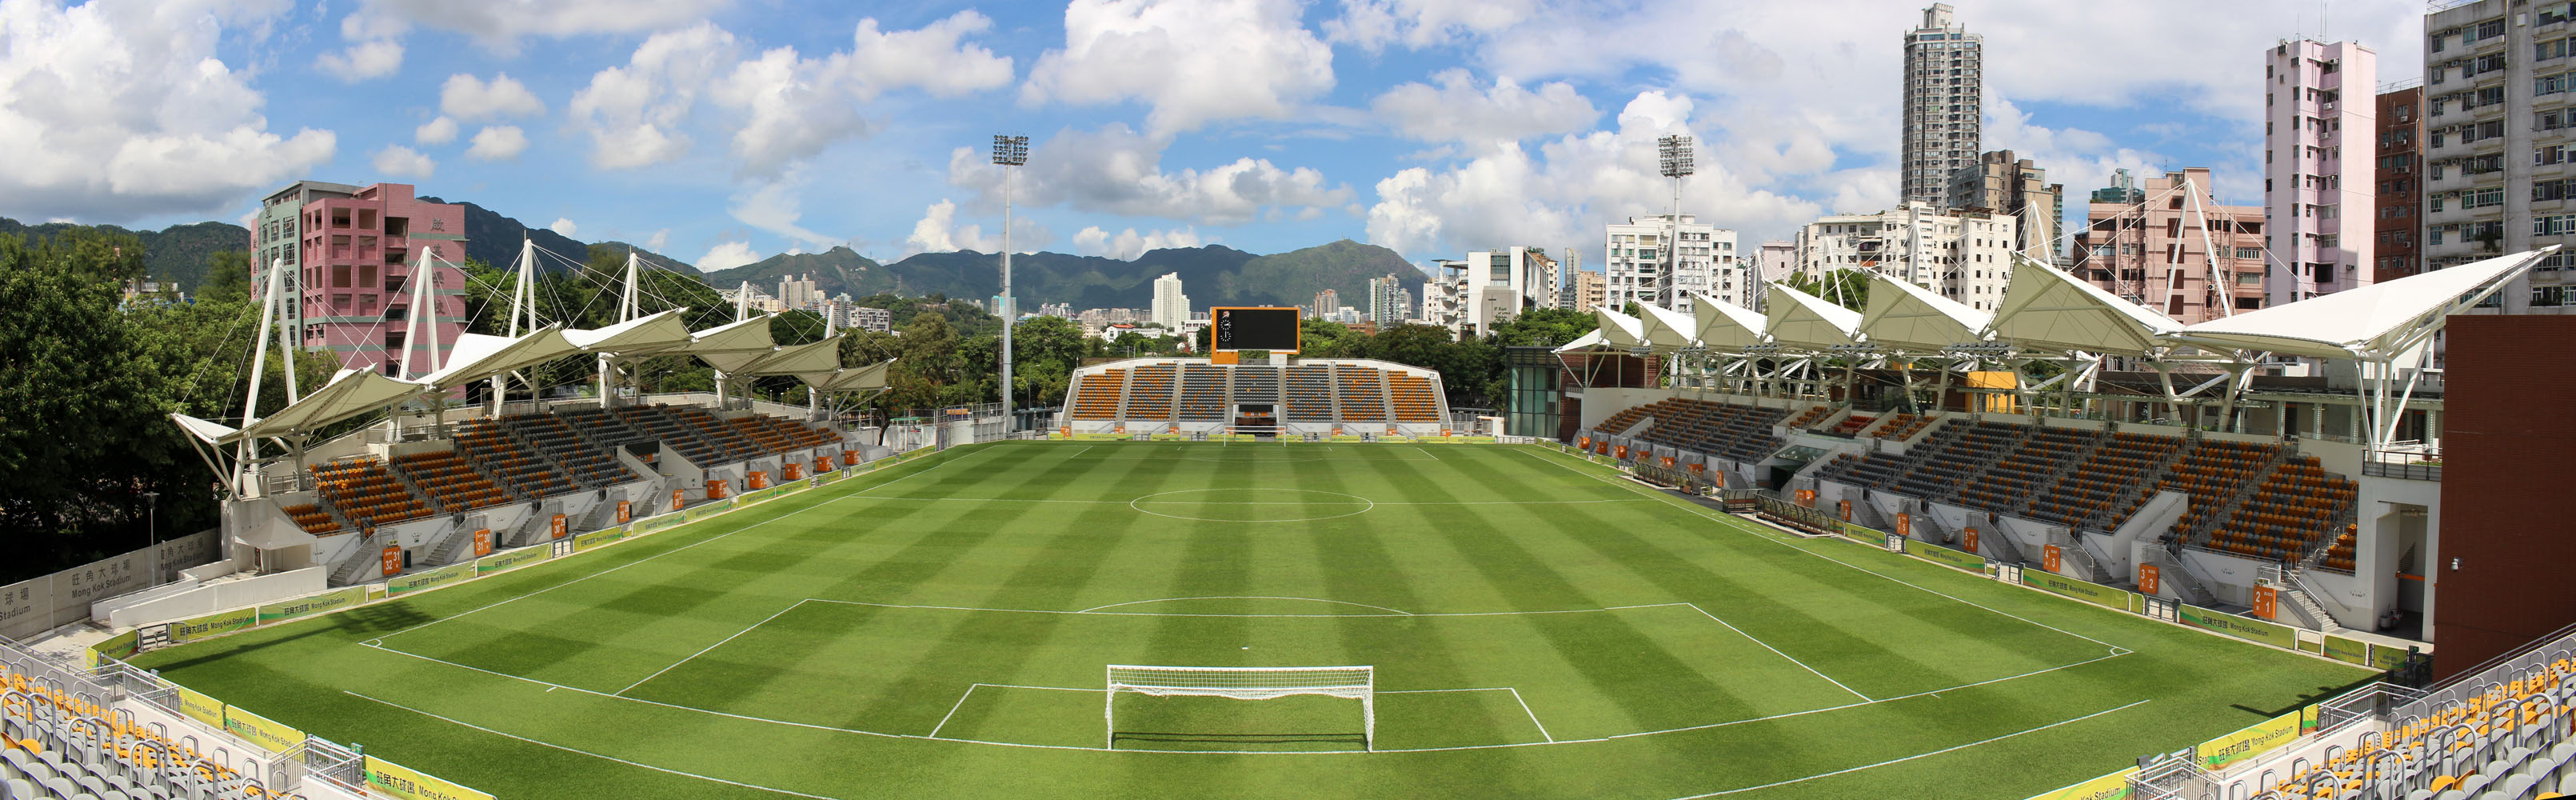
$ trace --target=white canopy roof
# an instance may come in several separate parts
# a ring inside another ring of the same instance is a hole
[[[1595,308],[1599,325],[1598,330],[1606,344],[1616,347],[1635,347],[1645,343],[1641,320],[1606,308]]]
[[[792,375],[824,372],[839,369],[839,346],[843,338],[843,334],[836,334],[813,343],[785,346],[724,371],[729,375],[759,376],[764,375]]]
[[[1696,344],[1697,323],[1691,315],[1648,304],[1640,304],[1640,336],[1649,346],[1659,350],[1670,350],[1690,347]]]
[[[873,365],[843,368],[826,373],[812,373],[798,376],[816,391],[856,391],[884,387],[893,359]]]
[[[1927,353],[1938,352],[1956,344],[1979,341],[1993,317],[1909,282],[1872,272],[1867,310],[1859,326],[1871,344],[1883,349]]]
[[[1765,329],[1775,343],[1793,348],[1819,351],[1853,343],[1862,317],[1859,313],[1775,282],[1768,286],[1772,295],[1784,302],[1771,302]]]
[[[1568,343],[1555,349],[1555,353],[1563,353],[1604,349],[1608,345],[1598,329],[1585,333]]]
[[[770,334],[770,314],[762,314],[691,334],[691,341],[687,349],[693,354],[740,352],[765,353],[776,346]]]
[[[681,316],[686,309],[671,309],[594,330],[573,329],[562,332],[566,340],[583,351],[623,356],[642,356],[682,349],[694,341]]]
[[[2004,300],[1990,327],[1996,338],[2031,348],[2136,355],[2163,344],[2161,338],[2182,328],[2180,324],[2157,312],[2126,301],[2072,275],[2019,253],[2014,254],[2016,267]]]
[[[2219,349],[2238,349],[2320,357],[2387,358],[2414,347],[2458,305],[2468,305],[2527,270],[2556,249],[2551,248],[2488,259],[2187,326],[2175,338],[2181,341]]]
[[[515,338],[467,333],[459,336],[448,357],[444,368],[418,379],[420,383],[436,389],[450,389],[499,374],[580,353],[582,349],[567,340],[559,324],[551,324],[536,331]]]
[[[1693,335],[1703,346],[1725,351],[1735,351],[1764,342],[1767,320],[1761,313],[1735,305],[1699,292],[1689,292],[1689,296],[1694,306],[1698,328]]]
[[[327,383],[284,409],[210,441],[213,445],[224,445],[246,438],[266,438],[307,434],[329,425],[402,401],[428,388],[422,384],[388,377],[372,370],[341,370]],[[200,420],[181,420],[182,427],[201,439],[222,426]]]
[[[170,416],[187,434],[210,445],[218,445],[237,440],[235,435],[237,428],[183,414],[174,413]]]

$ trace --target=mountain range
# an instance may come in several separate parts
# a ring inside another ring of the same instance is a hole
[[[1151,250],[1132,260],[1043,252],[1014,256],[1014,291],[1024,312],[1047,303],[1066,303],[1076,308],[1150,308],[1153,280],[1166,273],[1179,276],[1194,308],[1228,305],[1307,305],[1320,290],[1337,291],[1340,304],[1367,310],[1366,282],[1393,273],[1419,298],[1425,276],[1393,250],[1347,240],[1264,256],[1219,245]],[[755,263],[703,275],[690,264],[625,242],[597,242],[598,246],[634,251],[648,265],[701,278],[718,289],[746,283],[773,294],[784,277],[811,276],[824,296],[890,294],[980,299],[1000,293],[999,255],[969,251],[916,254],[886,265],[841,246],[819,253],[781,254]],[[240,225],[210,220],[146,232],[99,224],[98,230],[135,235],[144,243],[149,274],[192,290],[204,284],[206,264],[213,252],[247,249],[251,234]],[[422,197],[427,202],[453,202],[464,207],[467,257],[500,267],[516,262],[522,236],[537,247],[579,264],[593,246],[544,228],[535,228],[471,202]],[[50,236],[81,226],[71,223],[24,224],[0,217],[0,234]],[[550,272],[568,266],[542,253],[537,262]]]
[[[1393,250],[1348,240],[1283,253],[1259,255],[1218,245],[1151,250],[1130,261],[1041,251],[1013,256],[1013,290],[1024,313],[1048,303],[1066,303],[1076,308],[1150,308],[1153,281],[1164,273],[1178,275],[1193,307],[1232,305],[1307,305],[1320,290],[1331,289],[1339,294],[1340,304],[1366,310],[1368,280],[1394,274],[1419,298],[1425,276]],[[823,294],[927,296],[934,293],[956,298],[982,299],[1000,293],[999,254],[964,251],[917,254],[886,265],[840,246],[821,253],[783,254],[737,268],[705,274],[705,281],[718,288],[732,288],[746,282],[762,292],[775,293],[782,278],[810,276]]]

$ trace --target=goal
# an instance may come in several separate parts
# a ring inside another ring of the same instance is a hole
[[[1233,667],[1110,665],[1106,667],[1105,717],[1109,747],[1114,750],[1119,732],[1116,719],[1116,699],[1121,692],[1158,697],[1183,696],[1219,697],[1243,700],[1266,700],[1302,695],[1321,695],[1359,700],[1363,719],[1363,749],[1373,749],[1375,735],[1373,666],[1274,667]]]

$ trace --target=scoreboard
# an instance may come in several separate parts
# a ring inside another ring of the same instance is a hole
[[[1295,307],[1216,307],[1210,309],[1211,350],[1217,352],[1255,350],[1294,354],[1300,351],[1301,311]]]

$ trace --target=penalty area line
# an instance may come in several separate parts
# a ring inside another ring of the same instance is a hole
[[[427,711],[351,691],[344,690],[345,694],[398,709],[490,734],[553,749],[668,774],[783,795],[810,798],[817,800],[840,800],[838,798],[708,776],[615,757],[484,727]]]

